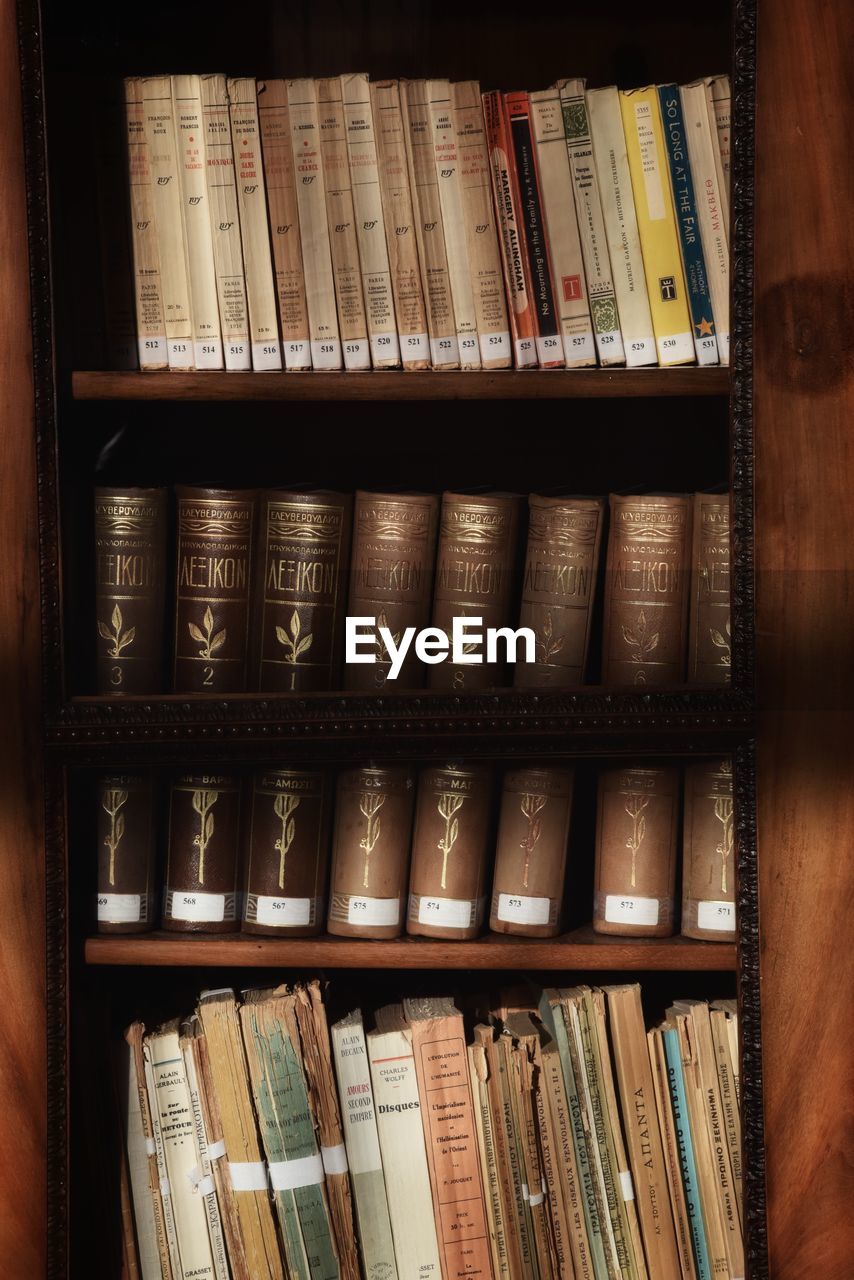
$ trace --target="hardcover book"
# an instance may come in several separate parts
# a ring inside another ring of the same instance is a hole
[[[732,759],[693,763],[686,767],[683,835],[682,912],[681,933],[686,936],[713,941],[735,941],[736,935],[735,879],[736,874],[734,850],[735,834]]]
[[[290,936],[311,936],[322,931],[325,917],[330,818],[329,780],[322,770],[268,770],[256,776],[253,780],[243,923],[245,933]]]
[[[503,780],[489,926],[494,932],[539,937],[556,936],[560,931],[573,785],[572,770],[545,768],[509,769]]]
[[[165,489],[115,488],[96,488],[94,505],[96,568],[97,692],[114,694],[157,693],[163,688],[165,551],[167,519],[167,494]]]
[[[177,777],[171,785],[162,925],[166,930],[205,933],[234,932],[238,918],[238,877],[240,781],[232,775],[191,773]]]
[[[600,774],[597,812],[594,910],[593,927],[597,932],[629,936],[670,936],[675,930],[675,881],[679,807],[679,773],[674,767],[632,767],[606,770]]]
[[[156,839],[153,783],[150,775],[112,774],[100,777],[97,788],[98,804],[97,841],[98,845],[97,932],[118,934],[144,932],[156,925],[155,884]]]
[[[698,494],[694,498],[691,594],[689,610],[689,638],[688,681],[693,684],[727,685],[731,678],[730,549],[730,500],[728,494]]]

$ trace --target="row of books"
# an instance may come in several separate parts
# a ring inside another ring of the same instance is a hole
[[[244,933],[302,937],[321,933],[364,938],[394,938],[403,934],[458,940],[476,938],[486,915],[492,932],[545,937],[559,935],[565,917],[567,864],[574,789],[574,769],[542,765],[506,769],[499,783],[492,767],[474,762],[421,767],[367,765],[332,774],[313,768],[266,769],[245,786],[235,774],[185,772],[170,781],[162,907],[163,929],[209,934],[243,929]],[[728,758],[689,764],[683,773],[679,768],[638,763],[599,772],[592,927],[602,934],[667,937],[678,928],[677,883],[682,808],[682,934],[718,942],[735,938],[735,883],[732,761]],[[157,796],[151,776],[117,774],[101,778],[98,788],[98,929],[106,933],[136,932],[155,927],[158,831]]]
[[[596,599],[603,596],[602,683],[615,686],[657,687],[730,681],[729,498],[727,494],[611,496],[604,591],[597,593],[607,505],[605,499],[530,495],[526,546],[521,576],[519,558],[525,502],[517,495],[484,492],[431,494],[356,492],[355,499],[342,493],[228,490],[179,486],[176,491],[171,689],[177,692],[303,692],[342,687],[359,692],[419,688],[471,692],[508,684],[506,656],[515,664],[511,679],[517,688],[574,688],[585,680]],[[97,692],[151,694],[163,690],[169,504],[167,489],[112,488],[95,490]],[[345,638],[352,626],[352,651],[345,654]]]
[[[615,86],[586,91],[583,79],[565,79],[540,92],[481,93],[479,83],[443,79],[371,82],[365,74],[285,81],[184,74],[129,78],[124,81],[138,362],[142,369],[444,369],[561,368],[729,363],[729,77],[619,91]]]
[[[120,1082],[126,1158],[123,1245],[144,1280],[215,1277],[219,1280],[339,1280],[415,1280],[419,1277],[567,1280],[737,1280],[744,1272],[738,1024],[734,1001],[677,1000],[647,1032],[638,985],[509,990],[494,1000],[474,1000],[467,1020],[451,998],[416,997],[376,1009],[369,1031],[359,1007],[329,1024],[329,992],[314,982],[265,990],[202,992],[195,1013],[149,1032],[137,1021],[126,1030]]]

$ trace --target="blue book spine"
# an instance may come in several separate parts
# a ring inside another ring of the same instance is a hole
[[[676,1140],[678,1148],[694,1256],[699,1280],[713,1280],[707,1245],[699,1191],[699,1183],[697,1175],[687,1107],[678,1032],[674,1029],[667,1029],[663,1032],[668,1071],[668,1081]]]
[[[694,332],[694,340],[698,363],[704,365],[718,363],[719,357],[714,318],[698,220],[694,186],[687,151],[679,90],[677,84],[661,85],[658,90],[678,228]]]

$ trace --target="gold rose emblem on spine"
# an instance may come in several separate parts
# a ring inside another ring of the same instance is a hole
[[[228,629],[224,628],[217,632],[213,632],[214,624],[213,615],[209,605],[205,611],[203,618],[203,630],[194,623],[189,621],[188,626],[191,637],[203,646],[199,651],[199,656],[206,660],[212,659],[214,655],[225,643]]]
[[[102,799],[102,807],[110,818],[110,829],[104,840],[104,844],[109,850],[109,885],[115,885],[116,857],[118,848],[125,831],[125,820],[120,811],[128,799],[128,791],[118,789],[109,789],[104,792]]]
[[[727,868],[734,846],[734,806],[732,797],[720,796],[715,800],[714,813],[716,818],[722,825],[723,830],[721,840],[716,846],[716,852],[721,856],[721,892],[725,894],[728,890]]]
[[[199,860],[198,881],[200,885],[204,885],[204,867],[206,850],[213,835],[215,826],[214,817],[212,810],[218,799],[219,792],[212,790],[199,790],[193,792],[192,801],[192,808],[199,816],[199,833],[193,837],[193,845],[199,849]]]
[[[523,887],[528,888],[529,873],[531,857],[541,834],[541,820],[540,815],[547,802],[547,797],[543,795],[526,793],[523,797],[520,808],[523,815],[526,819],[528,825],[526,834],[519,846],[525,853],[523,871]]]
[[[369,885],[370,856],[378,841],[381,831],[381,824],[378,815],[386,799],[386,795],[374,793],[360,793],[360,811],[365,818],[367,824],[365,836],[359,841],[359,847],[365,851],[365,855],[363,875],[363,886],[366,890]]]
[[[723,650],[720,659],[720,665],[726,667],[731,667],[731,625],[729,620],[725,625],[725,636],[715,628],[709,629],[711,639],[714,646]]]
[[[289,631],[280,625],[276,625],[275,629],[277,640],[285,649],[284,662],[296,666],[302,654],[306,653],[311,647],[314,638],[310,631],[301,636],[301,625],[298,611],[294,608],[289,623]],[[291,689],[295,688],[296,674],[295,670],[291,677]]]
[[[99,620],[97,624],[99,635],[104,639],[112,642],[107,651],[108,656],[114,658],[120,657],[122,650],[132,644],[135,638],[135,626],[123,632],[123,616],[120,608],[117,603],[113,609],[111,617],[111,627]]]
[[[286,855],[290,848],[295,837],[295,820],[293,815],[300,803],[300,798],[289,794],[281,794],[276,797],[273,808],[275,815],[281,823],[282,829],[280,838],[276,840],[274,846],[280,854],[278,885],[280,889],[284,889]]]
[[[660,633],[649,631],[644,611],[640,610],[634,630],[626,626],[621,627],[624,640],[630,649],[630,661],[637,663],[644,663],[649,655],[657,648]]]
[[[563,648],[564,636],[553,636],[552,610],[548,610],[543,623],[542,633],[535,633],[535,650],[540,654],[539,661],[546,663]]]
[[[649,796],[639,793],[630,793],[627,797],[625,805],[625,811],[632,820],[632,831],[626,842],[626,847],[631,850],[631,887],[636,888],[636,863],[637,855],[645,837],[646,823],[643,814],[649,803]]]
[[[443,855],[441,878],[441,888],[446,889],[446,879],[449,856],[458,838],[459,830],[459,819],[455,816],[463,805],[466,797],[453,793],[441,793],[437,809],[445,824],[443,835],[437,846]]]

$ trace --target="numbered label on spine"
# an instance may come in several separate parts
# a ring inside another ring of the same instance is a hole
[[[445,928],[468,928],[478,923],[482,915],[483,900],[463,900],[413,894],[410,898],[409,918],[419,923]]]
[[[534,925],[554,924],[557,918],[558,901],[545,897],[538,897],[499,893],[493,907],[497,919],[504,922]]]
[[[97,918],[99,922],[114,924],[125,923],[145,923],[148,919],[148,895],[112,893],[99,893],[97,899]]]
[[[706,900],[697,903],[697,924],[699,929],[721,932],[735,932],[735,904],[730,902]]]
[[[620,895],[607,895],[605,902],[605,921],[611,923],[620,923],[647,926],[656,926],[659,921],[659,899]]]
[[[216,923],[236,920],[236,898],[234,894],[216,894],[194,891],[185,892],[166,888],[165,914],[169,919],[200,923]]]

